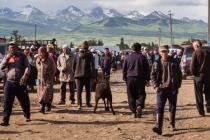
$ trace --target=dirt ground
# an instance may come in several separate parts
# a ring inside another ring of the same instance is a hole
[[[116,112],[115,116],[110,112],[105,112],[104,107],[101,100],[96,114],[93,114],[93,108],[89,109],[83,107],[84,111],[80,114],[77,110],[77,106],[73,105],[59,106],[57,104],[60,98],[59,89],[59,85],[55,85],[55,92],[54,104],[57,108],[53,108],[51,112],[44,115],[38,112],[39,110],[39,105],[35,102],[36,98],[36,93],[30,93],[31,104],[32,122],[26,123],[21,110],[17,102],[15,103],[10,122],[10,126],[6,127],[0,127],[0,140],[59,140],[57,139],[65,140],[63,139],[69,140],[73,139],[78,140],[82,139],[85,140],[111,140],[109,139],[118,140],[156,140],[160,139],[191,140],[210,140],[210,116],[208,113],[206,117],[200,117],[197,112],[195,104],[194,90],[193,87],[192,80],[184,80],[178,96],[177,118],[176,125],[178,130],[174,132],[171,132],[168,127],[169,124],[168,119],[168,105],[165,110],[165,114],[163,136],[159,136],[152,132],[152,128],[155,122],[155,100],[156,96],[152,86],[146,89],[147,94],[146,107],[143,113],[143,117],[139,119],[134,118],[128,107],[126,89],[125,83],[122,80],[121,71],[111,75],[111,83],[113,98],[113,105]],[[0,108],[0,119],[2,119],[2,105]],[[92,93],[92,105],[94,105],[94,93]],[[85,97],[85,93],[83,93],[83,97]]]

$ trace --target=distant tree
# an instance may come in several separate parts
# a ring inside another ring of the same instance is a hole
[[[26,46],[26,40],[25,39],[21,40],[21,43],[20,44],[24,46]]]
[[[89,47],[90,46],[97,46],[97,41],[94,39],[90,40],[88,40]]]
[[[74,43],[72,42],[70,42],[70,48],[73,48],[74,47]]]
[[[92,39],[93,40],[88,40],[89,47],[90,46],[103,46],[104,44],[102,40],[98,40]]]
[[[98,40],[97,46],[98,45],[99,46],[103,46],[104,44],[102,40]]]
[[[155,46],[153,41],[151,44],[151,47],[154,47]]]
[[[120,42],[121,43],[116,45],[119,46],[120,50],[123,50],[130,49],[128,44],[125,44],[124,42],[124,38],[121,38]]]
[[[17,44],[20,44],[23,39],[23,36],[20,35],[18,30],[13,30],[11,34],[11,38],[10,39],[11,42],[12,40],[15,41]],[[14,39],[14,40],[13,39]]]
[[[141,43],[141,44],[143,47],[147,47],[149,45],[145,43]]]

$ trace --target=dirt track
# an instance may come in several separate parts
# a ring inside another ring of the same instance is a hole
[[[130,140],[155,139],[196,140],[210,140],[210,116],[208,113],[206,117],[199,117],[196,108],[192,80],[186,80],[184,81],[178,97],[177,118],[177,122],[176,124],[178,131],[172,133],[168,128],[169,123],[168,120],[168,112],[165,113],[163,136],[158,136],[151,131],[155,121],[155,95],[154,90],[150,87],[146,89],[147,92],[146,107],[143,114],[143,117],[139,119],[135,119],[128,108],[126,90],[125,84],[122,80],[121,73],[117,72],[111,76],[113,99],[113,105],[117,114],[114,117],[111,112],[104,112],[102,101],[100,103],[96,114],[92,113],[93,108],[87,110],[84,106],[84,111],[78,114],[76,105],[70,106],[69,105],[63,106],[57,106],[60,95],[58,93],[59,85],[55,85],[56,91],[54,103],[56,106],[51,112],[44,115],[38,112],[40,106],[35,102],[36,94],[30,94],[31,104],[32,122],[26,123],[22,114],[21,108],[16,104],[14,105],[13,114],[11,117],[10,126],[8,127],[0,127],[0,139],[12,140],[16,139],[27,140],[46,140],[69,139],[107,140],[112,139],[117,140],[125,139]],[[94,92],[92,95],[92,103],[94,106]],[[2,107],[0,107],[0,112],[2,112]],[[1,113],[0,118],[2,120],[2,115]],[[85,97],[85,92],[82,97]]]

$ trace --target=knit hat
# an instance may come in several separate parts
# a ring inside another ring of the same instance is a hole
[[[61,47],[64,49],[65,49],[69,48],[67,44],[65,44]]]

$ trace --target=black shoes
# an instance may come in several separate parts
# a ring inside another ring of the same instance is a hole
[[[153,131],[154,132],[158,134],[158,135],[162,135],[162,131],[163,121],[163,116],[164,118],[163,114],[157,114],[156,118],[157,116],[157,119],[156,126],[152,129]]]
[[[65,105],[65,101],[61,101],[57,104],[60,105]]]
[[[152,131],[158,134],[158,135],[162,135],[162,130],[160,128],[156,127],[155,127],[151,130],[154,130]]]
[[[206,109],[207,113],[210,113],[210,106],[206,106]]]
[[[31,119],[30,118],[26,118],[26,122],[31,122]]]
[[[82,106],[79,105],[78,107],[78,111],[81,112],[82,112]]]
[[[205,112],[203,111],[199,111],[199,114],[201,117],[205,117]]]
[[[71,101],[72,106],[74,103],[75,105],[75,101]]]
[[[48,103],[46,111],[49,112],[51,111],[52,106],[49,104]]]
[[[2,122],[0,125],[3,126],[9,126],[9,123],[7,122]],[[31,122],[31,119],[30,118],[26,118],[26,122]]]
[[[9,126],[9,123],[7,122],[2,122],[0,125],[3,126]]]
[[[94,107],[90,104],[87,104],[86,107],[89,108]]]
[[[138,106],[136,110],[136,116],[137,118],[141,118],[142,116],[142,110],[141,106]]]
[[[45,105],[42,105],[42,106],[39,112],[43,114],[45,114]]]

